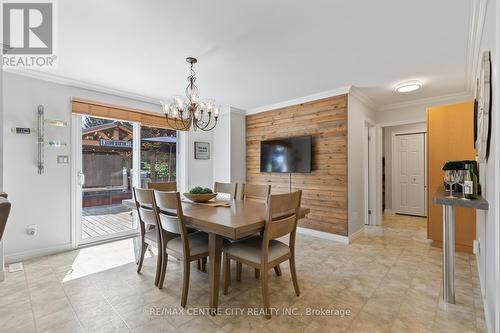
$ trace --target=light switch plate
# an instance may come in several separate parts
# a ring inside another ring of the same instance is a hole
[[[69,156],[65,155],[58,155],[57,158],[57,163],[60,164],[68,164],[69,162]]]
[[[478,256],[481,255],[481,251],[480,244],[478,240],[474,240],[473,243],[473,254],[478,255]]]

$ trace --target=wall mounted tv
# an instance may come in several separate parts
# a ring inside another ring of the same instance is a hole
[[[294,137],[275,139],[261,142],[260,172],[279,173],[311,173],[311,156],[312,136],[301,136],[299,137]]]

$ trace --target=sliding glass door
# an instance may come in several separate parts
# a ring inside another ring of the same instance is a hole
[[[141,128],[141,158],[140,162],[141,170],[141,187],[146,187],[147,182],[176,182],[176,150],[177,144],[176,131],[172,130],[143,126]]]
[[[83,244],[136,234],[138,229],[131,209],[123,204],[122,200],[132,200],[134,148],[134,124],[127,122],[81,115],[81,144],[79,148],[80,168],[78,178],[78,187],[80,194],[81,216],[79,228],[79,244]]]
[[[138,225],[133,210],[122,201],[133,199],[132,191],[134,186],[146,187],[147,182],[176,182],[176,172],[177,138],[176,131],[152,127],[142,126],[138,123],[134,123],[95,117],[74,115],[73,124],[74,174],[75,184],[74,188],[75,222],[76,227],[73,235],[75,246],[118,238],[128,237],[138,235]]]

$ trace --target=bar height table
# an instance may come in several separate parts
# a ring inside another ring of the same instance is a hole
[[[484,210],[489,210],[489,203],[481,196],[474,200],[462,199],[462,193],[453,193],[453,197],[449,197],[449,192],[440,187],[435,193],[432,199],[433,204],[443,205],[443,299],[446,303],[455,304],[455,207],[460,207]]]

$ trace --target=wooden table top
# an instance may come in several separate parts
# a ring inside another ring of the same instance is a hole
[[[255,233],[261,231],[264,227],[265,221],[266,203],[254,200],[229,200],[230,207],[213,207],[182,202],[183,212],[187,223],[197,229],[202,231],[214,233],[232,239],[238,239]],[[301,208],[299,219],[304,217],[311,211],[307,208]],[[122,203],[127,206],[135,208],[135,202],[132,200],[123,200]]]

